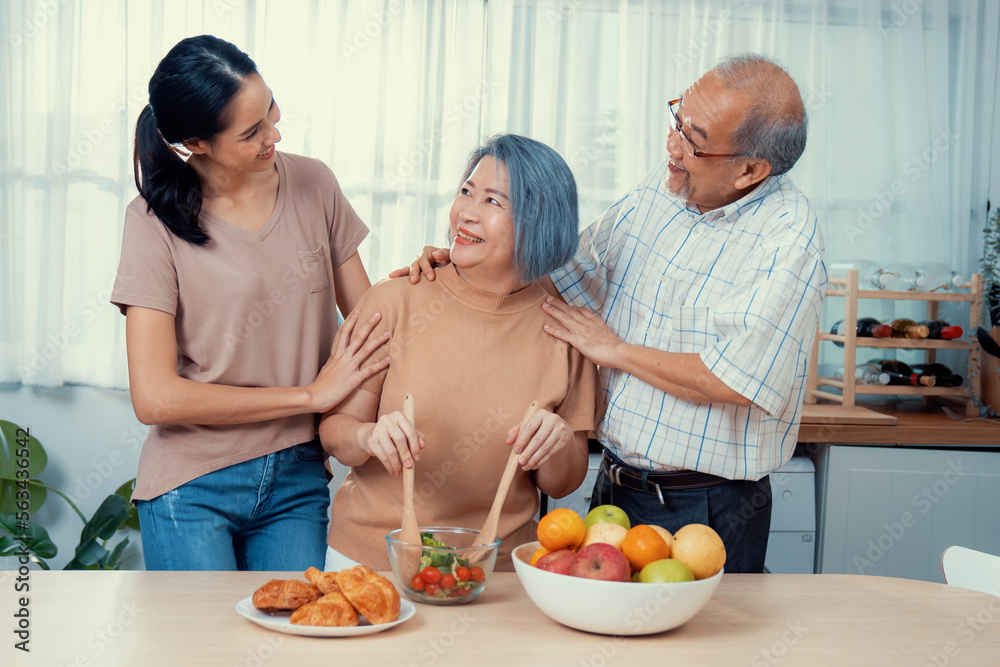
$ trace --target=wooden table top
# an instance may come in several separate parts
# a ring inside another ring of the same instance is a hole
[[[302,573],[56,572],[30,572],[30,654],[14,649],[18,592],[13,594],[16,572],[0,572],[0,615],[4,622],[0,662],[5,665],[129,665],[155,666],[386,665],[604,665],[623,664],[710,665],[1000,665],[1000,597],[923,581],[852,575],[725,575],[713,597],[696,617],[679,628],[652,636],[616,637],[584,633],[554,623],[532,604],[514,573],[496,573],[480,598],[468,605],[439,607],[417,604],[414,618],[381,633],[349,638],[296,637],[267,630],[238,615],[234,606],[270,577],[299,578]]]
[[[809,405],[804,406],[803,418],[798,437],[799,443],[935,446],[951,446],[981,448],[1000,448],[1000,419],[969,418],[964,413],[964,409],[957,407],[950,408],[954,418],[940,406],[925,406],[912,402],[866,402],[863,406],[877,413],[895,416],[898,423],[890,425],[844,424]]]

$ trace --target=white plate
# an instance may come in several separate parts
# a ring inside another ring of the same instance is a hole
[[[280,613],[272,614],[263,612],[252,605],[252,596],[239,601],[236,606],[236,611],[241,615],[251,621],[268,629],[287,634],[317,637],[349,637],[370,634],[384,631],[408,620],[415,615],[415,606],[405,599],[401,599],[400,613],[397,621],[374,625],[370,624],[363,616],[359,616],[360,624],[354,627],[332,627],[299,625],[290,623],[290,613]]]

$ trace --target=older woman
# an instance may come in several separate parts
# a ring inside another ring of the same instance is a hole
[[[595,425],[596,368],[572,347],[544,333],[545,312],[539,307],[549,294],[538,281],[570,258],[575,248],[578,223],[576,185],[568,166],[552,148],[518,135],[496,135],[472,153],[450,211],[451,265],[438,270],[438,279],[413,286],[404,277],[382,281],[367,292],[359,305],[362,320],[377,309],[383,317],[372,336],[391,331],[390,349],[376,352],[371,359],[390,354],[392,366],[369,379],[322,419],[319,432],[325,449],[351,470],[334,498],[329,536],[328,569],[340,554],[383,571],[389,567],[385,533],[400,526],[402,511],[402,468],[415,465],[416,510],[421,525],[483,526],[512,446],[520,455],[518,469],[499,522],[498,536],[503,539],[497,569],[511,569],[510,552],[515,545],[535,539],[534,517],[539,507],[538,490],[558,499],[578,488],[588,467],[586,435]],[[409,423],[400,412],[405,394],[414,395],[416,425]],[[520,423],[530,402],[538,400],[539,410],[523,427]]]

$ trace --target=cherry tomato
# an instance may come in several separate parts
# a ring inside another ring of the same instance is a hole
[[[466,585],[455,589],[452,593],[454,597],[468,595],[471,591],[471,586]]]
[[[426,566],[419,574],[426,584],[435,584],[439,582],[442,576],[441,571],[434,567]]]
[[[471,580],[477,582],[481,583],[485,581],[486,576],[484,571],[482,567],[478,566],[473,566],[470,570],[470,574]]]
[[[418,591],[422,591],[426,588],[426,583],[423,579],[419,573],[412,577],[410,584],[413,589]]]
[[[432,596],[442,587],[437,583],[426,583],[425,593]]]
[[[458,581],[468,581],[470,577],[470,569],[465,566],[460,566],[456,568],[455,575]]]
[[[456,583],[456,579],[454,575],[449,573],[442,575],[439,583],[442,589],[451,589],[455,587]]]

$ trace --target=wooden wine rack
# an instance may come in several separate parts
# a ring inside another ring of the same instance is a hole
[[[975,329],[979,327],[982,310],[983,286],[981,274],[975,274],[960,288],[967,288],[970,292],[909,292],[858,289],[858,270],[850,270],[845,278],[831,278],[825,296],[845,297],[844,335],[832,334],[819,329],[812,351],[807,382],[807,403],[816,403],[818,399],[826,399],[848,407],[855,407],[856,396],[870,394],[895,395],[917,395],[927,397],[944,397],[966,402],[966,415],[976,416],[980,413],[975,401],[981,396],[980,371],[982,352],[974,337]],[[941,302],[966,302],[970,304],[970,318],[965,340],[874,338],[856,336],[859,299],[927,301],[927,320],[938,319],[938,307]],[[926,363],[934,363],[937,350],[968,350],[968,360],[965,387],[914,387],[895,385],[874,386],[857,384],[854,376],[858,348],[907,349],[926,350]],[[818,376],[818,349],[821,341],[835,341],[843,344],[844,360],[844,380]],[[840,395],[819,388],[832,387],[842,390]]]

